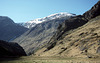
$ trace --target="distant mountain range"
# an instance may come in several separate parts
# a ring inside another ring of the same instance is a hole
[[[58,13],[52,14],[46,17],[42,18],[38,18],[24,23],[17,23],[27,28],[31,28],[35,26],[35,25],[46,21],[50,21],[58,18],[65,18],[65,16],[69,17],[67,16],[71,17],[69,16],[75,16],[75,14],[64,12],[60,12],[62,13]]]

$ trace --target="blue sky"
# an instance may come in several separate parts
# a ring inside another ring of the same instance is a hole
[[[14,22],[18,23],[21,22],[25,22],[38,18],[42,18],[47,16],[51,14],[62,12],[67,12],[77,14],[77,15],[82,14],[86,11],[90,9],[93,5],[97,3],[98,0],[0,0],[0,16],[7,16],[14,20]]]

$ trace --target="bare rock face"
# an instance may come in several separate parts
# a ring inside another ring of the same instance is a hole
[[[21,46],[16,43],[11,42],[7,42],[0,40],[0,57],[15,57],[26,56],[26,54],[24,50]]]

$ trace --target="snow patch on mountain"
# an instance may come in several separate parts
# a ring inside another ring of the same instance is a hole
[[[58,13],[52,14],[46,17],[42,18],[38,18],[27,22],[22,24],[23,26],[27,28],[31,28],[35,26],[37,24],[41,23],[45,21],[49,21],[55,19],[64,17],[68,16],[66,17],[75,16],[75,14],[64,12],[60,12],[62,13]]]

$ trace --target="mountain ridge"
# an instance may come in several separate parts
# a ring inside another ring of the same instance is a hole
[[[69,13],[65,12],[62,12],[58,13],[52,14],[46,17],[40,18],[35,19],[21,24],[23,26],[27,28],[31,28],[35,26],[37,24],[47,21],[51,21],[51,20],[63,17],[68,16],[66,17],[71,16],[75,16],[76,14]]]
[[[2,40],[9,41],[14,39],[15,38],[16,38],[22,34],[26,31],[28,30],[28,29],[15,23],[14,22],[13,20],[6,16],[0,16],[0,40]]]

